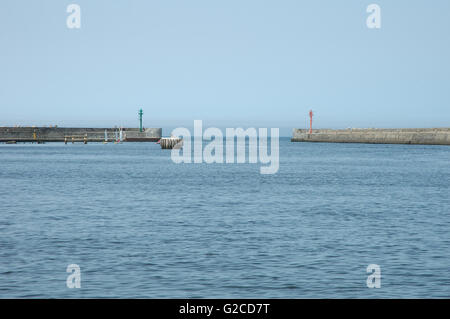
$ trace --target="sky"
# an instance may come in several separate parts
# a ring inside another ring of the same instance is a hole
[[[369,0],[144,0],[43,0],[39,1],[1,0],[0,5],[0,126],[50,125],[84,127],[138,126],[138,109],[144,109],[144,127],[162,127],[165,136],[175,127],[193,127],[193,120],[203,120],[203,127],[279,127],[281,135],[289,136],[294,128],[307,128],[309,109],[314,111],[313,125],[317,128],[378,127],[450,127],[450,1],[446,0]],[[366,24],[368,4],[377,3],[381,9],[381,29],[369,29]],[[81,7],[81,29],[67,28],[67,6],[73,3]]]

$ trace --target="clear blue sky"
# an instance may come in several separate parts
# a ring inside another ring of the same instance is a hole
[[[308,110],[315,110],[315,126],[335,128],[358,127],[427,127],[450,126],[450,0],[425,1],[297,0],[108,0],[46,0],[40,1],[0,0],[0,125],[118,126],[137,126],[137,111],[141,106],[144,110],[144,124],[148,127],[163,127],[167,135],[176,126],[191,126],[194,119],[202,119],[205,126],[232,127],[242,126],[280,127],[283,135],[290,135],[292,127],[306,127]],[[373,2],[381,6],[382,29],[368,29],[366,25],[366,7]],[[72,3],[81,5],[81,30],[66,28],[66,6]]]

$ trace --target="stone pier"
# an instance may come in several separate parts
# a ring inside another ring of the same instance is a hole
[[[0,127],[0,142],[64,142],[67,137],[76,136],[86,137],[87,142],[103,142],[105,139],[105,129],[108,141],[115,141],[119,134],[119,128],[75,128],[53,127]],[[123,141],[128,142],[156,142],[162,137],[162,128],[147,128],[140,132],[139,128],[122,128],[122,133]]]
[[[360,143],[383,144],[413,144],[436,145],[450,145],[450,128],[411,128],[407,129],[345,129],[341,130],[323,129],[313,129],[311,135],[307,129],[294,129],[291,142],[317,142],[340,143]]]

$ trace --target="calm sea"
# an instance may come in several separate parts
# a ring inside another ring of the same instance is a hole
[[[170,152],[153,143],[66,145],[62,143],[0,145],[0,298],[28,297],[59,298],[97,297],[178,298],[297,298],[450,297],[450,146],[291,143],[287,137],[280,140],[280,170],[275,176],[259,174],[260,164],[176,164],[171,161]],[[78,264],[81,269],[81,289],[69,289],[66,285],[68,264]],[[369,289],[366,285],[368,264],[378,264],[381,269],[381,289]]]

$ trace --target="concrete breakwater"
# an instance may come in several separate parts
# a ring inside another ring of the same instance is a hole
[[[301,129],[294,129],[291,142],[318,142],[341,143],[360,143],[383,144],[417,144],[440,145],[450,145],[450,128],[419,128],[417,129],[411,128],[409,129],[345,129],[341,130],[321,129],[314,129],[311,134],[309,130]]]
[[[0,142],[63,142],[66,140],[71,141],[72,137],[78,140],[86,140],[89,142],[103,142],[105,139],[105,130],[108,141],[115,141],[119,135],[119,128],[75,128],[53,127],[0,127]],[[147,128],[140,132],[138,128],[122,128],[122,135],[123,141],[134,142],[147,142],[158,141],[162,135],[162,128]]]
[[[162,149],[166,149],[181,148],[183,143],[183,139],[181,138],[174,137],[170,137],[168,138],[161,138],[160,143],[160,145]]]

